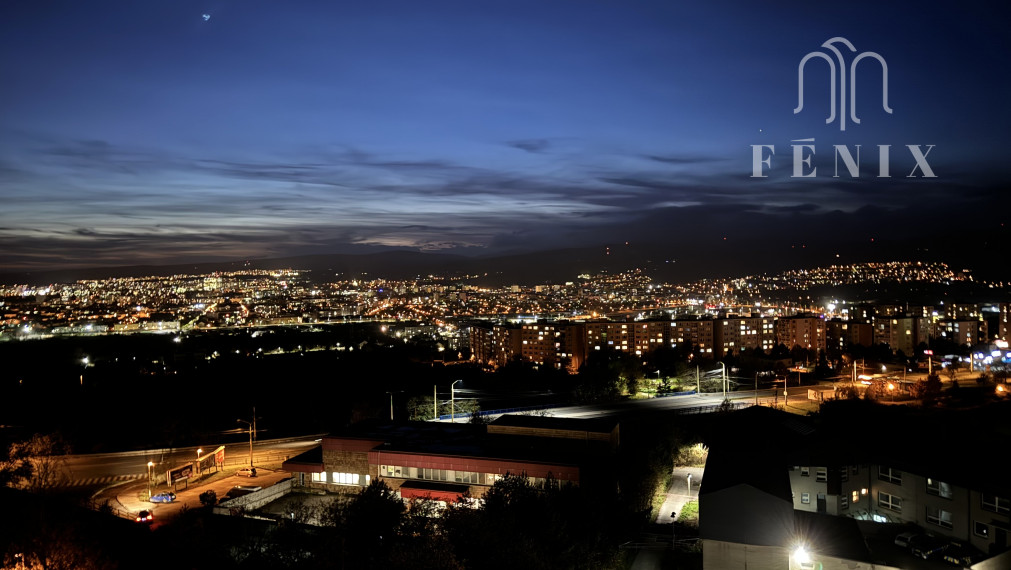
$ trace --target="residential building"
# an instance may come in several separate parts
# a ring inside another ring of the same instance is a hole
[[[796,346],[807,349],[821,351],[826,349],[825,320],[821,317],[798,315],[799,316],[783,317],[777,319],[775,328],[777,344],[782,344],[791,349]]]

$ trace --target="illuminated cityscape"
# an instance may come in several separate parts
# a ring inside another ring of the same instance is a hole
[[[807,3],[535,0],[335,2],[53,0],[5,4],[0,28],[0,570],[260,569],[597,570],[1009,570],[1011,563],[1011,479],[1005,451],[1011,432],[1011,160],[1010,28],[998,5],[938,1]]]

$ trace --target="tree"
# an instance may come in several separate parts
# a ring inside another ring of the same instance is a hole
[[[917,390],[921,395],[924,404],[932,404],[940,394],[942,387],[940,378],[936,372],[929,375],[925,381],[922,381],[922,388],[918,385]]]
[[[949,381],[954,382],[957,376],[959,365],[955,362],[953,362],[944,368],[945,373],[949,380]]]
[[[58,434],[35,434],[26,441],[12,443],[8,450],[7,457],[0,465],[0,482],[15,487],[22,488],[34,492],[48,492],[65,483],[67,479],[65,455],[69,453],[69,447]]]
[[[209,490],[204,492],[199,495],[199,500],[201,504],[207,507],[213,507],[217,502],[217,496],[215,490]]]

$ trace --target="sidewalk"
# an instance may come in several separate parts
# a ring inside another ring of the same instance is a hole
[[[230,489],[236,485],[269,487],[290,476],[289,471],[273,470],[257,467],[257,478],[240,477],[234,474],[237,469],[232,469],[217,476],[212,475],[202,482],[188,484],[188,488],[180,484],[178,491],[174,491],[170,485],[158,485],[151,490],[153,494],[170,491],[176,493],[176,500],[171,503],[152,503],[147,500],[147,482],[142,480],[109,488],[99,493],[95,498],[98,503],[108,500],[113,507],[134,515],[143,510],[150,511],[155,517],[152,527],[156,527],[181,513],[184,508],[193,509],[202,507],[199,498],[200,493],[210,490],[214,490],[219,501],[223,500]]]
[[[687,502],[698,499],[698,492],[704,473],[704,468],[700,467],[674,468],[670,487],[667,492],[667,497],[662,506],[655,522],[659,524],[669,524],[673,522],[672,513],[679,513]],[[691,473],[691,488],[688,487],[688,477]]]

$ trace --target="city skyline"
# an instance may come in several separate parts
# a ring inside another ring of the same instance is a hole
[[[459,3],[285,7],[264,3],[186,2],[169,4],[17,5],[0,26],[0,68],[7,79],[0,109],[0,187],[6,203],[0,218],[0,265],[12,271],[111,265],[187,263],[334,253],[367,253],[393,248],[471,255],[487,255],[632,242],[712,264],[806,248],[819,263],[951,256],[1007,238],[1005,201],[1010,85],[1004,58],[1011,36],[987,10],[935,3],[910,7],[857,3],[842,11],[830,6],[789,5],[776,11],[734,2],[695,4]],[[881,76],[868,59],[858,74],[859,125],[825,124],[830,98],[824,64],[808,63],[804,110],[796,114],[798,62],[831,38],[846,38],[858,53],[875,52],[888,62],[889,115],[880,107]],[[834,177],[833,144],[862,147],[860,178]],[[814,144],[818,177],[794,178],[791,144]],[[764,178],[753,178],[753,145],[775,146]],[[890,178],[879,178],[878,145],[891,145]],[[924,153],[937,178],[923,178],[909,145]]]

